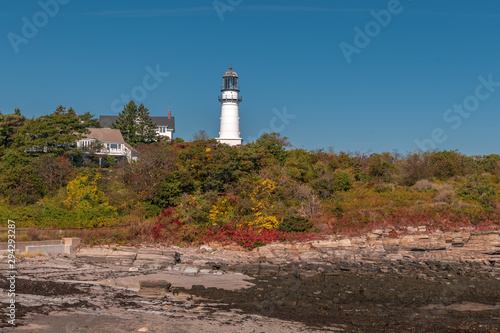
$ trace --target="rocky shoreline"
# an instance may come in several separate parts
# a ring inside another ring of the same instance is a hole
[[[26,258],[18,263],[20,327],[11,328],[2,320],[4,332],[16,331],[117,332],[122,324],[126,331],[163,332],[168,323],[178,325],[176,332],[216,331],[221,332],[312,332],[319,331],[370,332],[496,332],[500,326],[500,231],[480,232],[466,231],[451,233],[429,232],[423,227],[407,229],[403,236],[392,230],[374,230],[360,237],[330,237],[323,240],[292,244],[272,244],[247,252],[233,246],[203,246],[195,248],[164,247],[147,245],[139,247],[110,246],[78,249],[73,256],[49,256]],[[54,327],[53,317],[60,318],[61,327]],[[3,257],[0,268],[6,272],[6,263]]]
[[[467,231],[450,233],[438,232],[428,233],[425,227],[409,228],[410,233],[397,238],[392,237],[392,229],[374,230],[364,236],[348,238],[337,236],[331,236],[327,239],[293,244],[280,243],[263,246],[248,252],[237,246],[218,246],[212,247],[204,245],[198,248],[190,248],[147,246],[141,248],[127,247],[90,248],[80,250],[75,256],[96,262],[103,262],[143,269],[160,269],[166,271],[177,271],[189,274],[217,272],[228,272],[258,275],[274,274],[281,275],[301,273],[306,275],[341,270],[355,270],[360,267],[366,270],[370,267],[377,272],[390,272],[389,267],[422,267],[426,266],[447,268],[454,265],[490,273],[498,277],[500,265],[500,231],[476,232]]]

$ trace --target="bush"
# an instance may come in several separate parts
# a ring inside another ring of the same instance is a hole
[[[339,169],[334,171],[333,176],[333,187],[334,191],[346,191],[350,190],[354,182],[354,178],[351,173],[347,170],[343,169]]]
[[[429,169],[428,153],[417,152],[409,154],[402,160],[398,162],[399,176],[398,176],[400,185],[409,186],[414,185],[417,181],[431,177],[430,167]]]
[[[278,230],[288,232],[304,232],[310,229],[313,225],[313,223],[306,218],[299,215],[290,215],[286,217],[285,217],[281,223],[278,228]]]
[[[437,187],[434,183],[426,179],[422,179],[422,180],[417,181],[413,186],[414,189],[418,191],[424,191],[436,189]]]
[[[473,158],[464,155],[455,150],[456,151],[436,151],[431,153],[428,157],[431,170],[434,177],[440,180],[446,180],[455,176],[462,176],[473,172],[477,169],[476,163]]]
[[[460,198],[467,201],[474,201],[479,203],[487,207],[492,207],[495,203],[497,188],[491,181],[490,177],[482,175],[475,175],[467,178],[465,183],[459,189],[457,195]]]
[[[146,218],[155,217],[161,214],[162,213],[162,209],[159,207],[151,203],[147,202],[143,202],[141,205],[143,210],[144,210],[144,215]]]
[[[381,154],[373,154],[369,157],[368,164],[368,176],[382,180],[387,181],[391,180],[394,167],[393,162],[394,164],[394,158],[389,152],[385,152]]]
[[[210,225],[210,211],[212,207],[212,199],[217,200],[217,193],[210,192],[208,193],[199,193],[195,195],[190,195],[185,193],[181,198],[179,204],[176,209],[176,216],[182,224],[206,225]]]
[[[438,202],[451,203],[455,199],[456,195],[455,191],[452,189],[447,187],[443,187],[439,189],[434,198],[435,201]]]

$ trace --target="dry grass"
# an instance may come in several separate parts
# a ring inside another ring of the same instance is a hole
[[[24,255],[20,253],[14,252],[16,253],[13,253],[15,258],[17,259],[21,259],[24,258]],[[6,256],[7,256],[11,253],[7,252],[5,252],[1,255]]]
[[[38,256],[42,256],[45,254],[40,251],[38,251],[34,253],[30,252],[28,252],[24,253],[24,257],[27,258],[32,258]]]
[[[416,182],[413,186],[414,189],[418,191],[425,191],[431,189],[437,189],[437,185],[432,182],[432,181],[425,179],[424,179]]]

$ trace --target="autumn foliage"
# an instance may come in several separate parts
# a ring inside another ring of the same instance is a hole
[[[309,151],[290,147],[290,143],[278,134],[264,134],[254,142],[238,147],[231,147],[200,136],[188,143],[180,139],[139,144],[136,148],[140,156],[139,161],[100,168],[86,164],[85,159],[50,127],[41,132],[42,136],[30,135],[30,142],[48,142],[58,148],[45,153],[39,150],[30,152],[26,148],[26,138],[19,138],[12,129],[4,130],[3,145],[0,150],[0,185],[1,193],[0,218],[18,220],[18,225],[45,228],[100,227],[128,225],[128,232],[116,236],[129,241],[136,239],[172,243],[209,243],[236,244],[249,248],[276,241],[312,239],[326,233],[360,233],[375,227],[421,225],[449,230],[465,226],[480,228],[497,228],[500,220],[500,155],[467,156],[457,151],[416,151],[405,155],[385,152],[368,155],[359,153],[336,152],[332,149]],[[18,116],[8,116],[9,124],[21,129],[18,133],[33,132],[46,121],[46,117],[34,123]],[[61,111],[48,118],[58,120],[60,124],[75,125],[74,115]],[[64,136],[73,139],[71,130],[65,129]]]

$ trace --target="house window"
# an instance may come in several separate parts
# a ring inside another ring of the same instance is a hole
[[[111,149],[112,149],[116,150],[118,147],[118,145],[116,144],[110,144]]]

